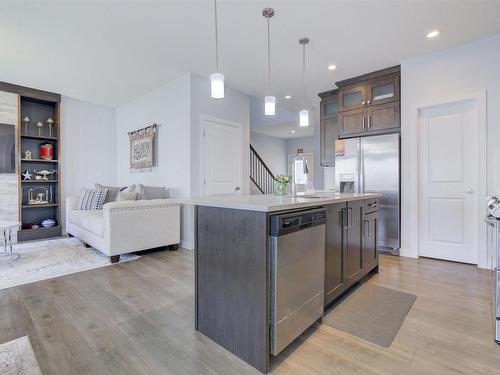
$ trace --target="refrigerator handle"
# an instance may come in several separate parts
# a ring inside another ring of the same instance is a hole
[[[360,137],[359,144],[359,155],[360,159],[359,166],[359,185],[358,192],[360,193],[364,193],[365,187],[365,179],[364,162],[363,141]]]

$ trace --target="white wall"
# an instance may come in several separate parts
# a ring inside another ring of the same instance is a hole
[[[165,186],[170,189],[172,197],[188,197],[191,193],[191,110],[190,106],[191,84],[191,78],[188,74],[178,78],[143,96],[117,109],[117,157],[116,162],[117,180],[120,185],[127,185],[141,183],[146,185]],[[157,157],[152,171],[143,173],[131,173],[129,169],[129,143],[128,132],[148,126],[153,123],[161,125],[157,131]],[[193,219],[187,211],[183,209],[182,220],[181,246],[192,247],[193,236]]]
[[[225,97],[222,99],[212,99],[210,96],[210,86],[208,78],[192,74],[191,79],[191,143],[192,147],[191,152],[191,161],[192,195],[197,196],[201,194],[200,165],[200,116],[205,115],[219,119],[238,123],[242,125],[243,137],[242,147],[243,181],[242,191],[245,194],[249,193],[249,178],[244,176],[249,176],[250,158],[249,146],[250,140],[250,96],[225,86]]]
[[[259,133],[251,132],[251,143],[257,152],[264,161],[274,175],[287,174],[287,140],[285,139],[269,136]]]
[[[116,110],[114,109],[81,101],[63,96],[61,104],[61,158],[62,189],[61,193],[62,203],[62,217],[61,224],[65,225],[65,199],[69,196],[79,196],[81,187],[90,186],[95,182],[110,185],[115,185],[117,181],[116,166]]]
[[[463,46],[447,50],[424,57],[403,62],[401,75],[402,137],[402,242],[401,255],[418,257],[417,208],[417,119],[416,108],[422,105],[455,97],[471,95],[487,90],[487,172],[488,176],[487,185],[488,194],[500,193],[500,148],[497,143],[500,138],[500,35]],[[480,204],[484,201],[484,197],[480,197]]]
[[[287,155],[293,154],[294,156],[297,152],[297,148],[298,149],[302,148],[304,153],[313,153],[314,151],[314,137],[310,136],[312,137],[306,137],[287,139]]]

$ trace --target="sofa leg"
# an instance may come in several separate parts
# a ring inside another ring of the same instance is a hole
[[[173,245],[169,245],[169,249],[170,251],[174,251],[178,250],[179,244],[171,244]]]
[[[114,255],[109,257],[110,259],[110,263],[115,264],[113,263],[118,263],[120,259],[120,255]]]
[[[84,243],[83,244],[85,248],[89,248],[92,246],[88,245],[90,244]]]
[[[67,234],[69,238],[74,237],[71,233],[67,233]]]

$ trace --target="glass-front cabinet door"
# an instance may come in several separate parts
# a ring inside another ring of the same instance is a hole
[[[355,84],[343,87],[339,91],[339,111],[343,111],[357,109],[366,107],[366,86],[365,82],[361,82]]]
[[[327,97],[321,100],[320,109],[321,107],[321,119],[326,119],[336,117],[339,109],[338,106],[338,99],[337,95],[334,95],[330,97]]]
[[[399,75],[394,74],[389,76],[384,77],[371,80],[367,81],[367,96],[366,100],[368,105],[375,105],[382,104],[399,100],[400,95],[399,88]]]

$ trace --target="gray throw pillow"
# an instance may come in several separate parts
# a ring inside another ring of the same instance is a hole
[[[122,187],[105,186],[95,182],[94,187],[96,189],[105,189],[109,190],[105,198],[104,204],[106,203],[113,202],[116,200],[117,194],[121,191]]]
[[[122,191],[120,192],[119,192],[116,198],[116,202],[121,201],[135,201],[137,198],[138,194],[135,192],[130,191],[128,192]]]
[[[169,190],[164,187],[144,186],[146,185],[139,184],[137,190],[136,188],[136,192],[138,192],[138,200],[164,199],[168,199],[169,197]]]
[[[92,189],[82,188],[81,191],[78,206],[79,210],[102,210],[103,206],[108,190],[99,188],[97,189]]]

